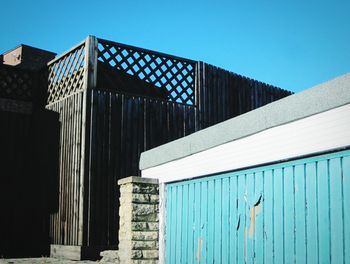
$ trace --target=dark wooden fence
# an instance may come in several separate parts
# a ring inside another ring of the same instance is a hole
[[[118,216],[118,199],[117,180],[130,175],[139,175],[138,164],[140,153],[144,151],[184,136],[281,98],[290,94],[290,92],[237,75],[210,65],[118,43],[90,37],[49,64],[48,103],[47,108],[59,113],[61,125],[60,138],[60,203],[58,211],[51,216],[51,238],[53,244],[74,245],[82,247],[117,246]]]
[[[88,100],[86,98],[87,92],[86,85],[87,77],[84,73],[86,57],[85,52],[85,42],[83,42],[50,63],[48,75],[48,89],[47,104],[46,108],[59,114],[60,129],[59,136],[59,206],[57,211],[51,214],[50,223],[50,230],[51,244],[72,245],[81,245],[83,234],[83,211],[86,201],[84,194],[85,186],[85,160],[86,132],[87,128],[86,123],[87,116],[86,111],[86,105]]]
[[[89,216],[86,223],[86,228],[90,231],[87,239],[91,244],[106,245],[116,245],[117,241],[118,222],[119,194],[117,190],[117,180],[130,175],[139,175],[138,163],[141,152],[189,134],[195,131],[195,107],[191,106],[148,97],[143,97],[98,89],[92,92],[92,116],[90,128],[90,159],[88,202],[89,200]]]
[[[38,98],[38,92],[46,90],[46,86],[42,86],[40,72],[30,71],[0,64],[0,208],[1,212],[0,223],[0,257],[6,257],[41,256],[48,253],[50,244],[49,231],[49,214],[58,209],[58,193],[57,189],[58,181],[58,135],[59,127],[57,114],[43,109],[39,109],[40,100]]]
[[[59,170],[60,174],[59,195],[59,210],[51,215],[51,219],[50,232],[53,239],[51,242],[59,244],[70,245],[78,242],[79,230],[80,220],[80,203],[82,203],[82,194],[80,193],[81,175],[81,158],[82,136],[83,125],[82,118],[83,93],[77,93],[59,102],[51,104],[48,109],[59,113],[60,130],[59,139],[60,144],[59,151]]]
[[[196,67],[197,87],[197,99],[196,104],[199,110],[197,120],[199,129],[202,129],[213,125],[262,106],[287,96],[291,94],[291,92],[242,76],[203,62],[198,62]]]
[[[37,73],[20,69],[15,68],[11,66],[0,64],[0,111],[12,112],[16,112],[30,114],[33,109],[33,93],[37,84],[38,76],[37,78]]]
[[[36,70],[30,70],[12,66],[6,65],[0,63],[0,111],[28,113],[32,113],[34,111],[38,111],[43,110],[46,103],[47,81],[47,76],[46,69]]]

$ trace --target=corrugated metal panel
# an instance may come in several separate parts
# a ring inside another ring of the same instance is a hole
[[[261,167],[167,185],[166,248],[166,263],[350,263],[350,150],[336,153]]]

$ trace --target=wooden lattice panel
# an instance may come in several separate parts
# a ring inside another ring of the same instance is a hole
[[[58,60],[49,65],[48,90],[48,103],[54,102],[83,89],[84,81],[84,73],[85,49],[85,45],[83,44],[65,55]]]
[[[152,84],[157,87],[165,87],[168,92],[168,97],[169,101],[193,105],[195,104],[195,87],[194,83],[195,75],[195,62],[188,60],[151,51],[116,43],[99,39],[98,48],[98,60],[109,65],[147,82]]]
[[[0,70],[0,97],[5,98],[26,101],[31,101],[32,97],[33,81],[33,77],[30,72],[10,67],[12,66],[5,66],[1,65]]]

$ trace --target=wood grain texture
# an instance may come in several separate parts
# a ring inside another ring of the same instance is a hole
[[[60,141],[60,210],[51,217],[52,228],[51,232],[54,244],[91,246],[96,245],[117,245],[119,194],[116,180],[132,175],[141,175],[138,166],[141,152],[188,135],[194,132],[290,94],[290,93],[255,82],[207,64],[105,40],[89,36],[86,40],[49,63],[48,94],[47,108],[55,111],[60,114],[61,128]],[[275,91],[272,97],[255,98],[266,86],[268,91]],[[203,212],[198,211],[196,215],[187,214],[188,221],[200,222]],[[198,248],[198,241],[193,240],[188,242],[188,247]],[[229,246],[229,237],[225,241],[225,251]],[[204,248],[200,252],[201,258],[206,254]],[[201,234],[202,230],[198,229],[195,234]],[[194,234],[187,233],[189,240]],[[176,256],[181,256],[180,251],[176,251]],[[201,200],[199,196],[190,198]]]
[[[277,87],[254,80],[248,78],[220,68],[203,62],[198,62],[196,68],[196,91],[197,95],[196,104],[199,110],[198,123],[198,127],[202,129],[234,117],[267,104],[274,101],[290,95],[292,93]]]
[[[82,200],[81,173],[81,163],[80,163],[82,152],[82,109],[83,93],[78,93],[61,101],[51,105],[47,108],[60,114],[59,120],[61,125],[60,130],[60,155],[59,159],[60,167],[59,169],[60,175],[59,211],[51,215],[51,236],[53,244],[79,245],[79,233],[82,227],[82,223],[79,218],[80,214]]]

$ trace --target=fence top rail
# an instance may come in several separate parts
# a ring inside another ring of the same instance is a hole
[[[98,42],[119,46],[127,49],[138,50],[143,52],[153,54],[162,57],[178,60],[192,64],[198,63],[197,62],[197,61],[181,57],[168,54],[152,50],[142,48],[130,45],[124,44],[117,42],[107,40],[99,38],[98,37]]]
[[[128,74],[157,87],[163,89],[166,94],[169,101],[188,104],[195,104],[196,90],[195,83],[196,73],[195,71],[197,63],[196,61],[186,59],[154,51],[123,44],[102,39],[98,39],[98,60],[104,64]]]
[[[86,41],[86,39],[84,39],[84,40],[80,42],[67,51],[61,54],[55,58],[53,60],[49,61],[47,65],[49,66],[53,64],[58,61],[64,57],[68,54],[74,51],[84,45]]]
[[[157,147],[142,153],[140,157],[140,170],[144,170],[162,164],[204,151],[226,143],[234,141],[273,128],[325,112],[346,105],[350,105],[350,73],[349,73],[308,89],[302,92],[291,95],[246,113],[230,119],[182,138]]]
[[[238,78],[240,78],[248,82],[254,83],[256,85],[264,85],[267,86],[263,89],[271,88],[272,89],[276,89],[280,91],[287,92],[291,94],[294,94],[294,92],[288,90],[263,81],[258,80],[232,71],[221,67],[220,66],[212,65],[212,64],[201,61],[199,61],[200,65],[199,67],[204,67],[202,66],[209,67],[214,71],[221,72],[225,72],[229,74]]]
[[[94,90],[97,93],[101,92],[108,93],[116,95],[121,95],[123,96],[136,98],[144,100],[155,101],[164,103],[171,104],[181,105],[186,107],[195,109],[198,106],[194,105],[190,105],[185,103],[179,102],[170,101],[166,99],[159,98],[145,95],[141,95],[136,93],[125,92],[121,91],[117,91],[109,89],[102,88],[98,87],[98,88]]]

